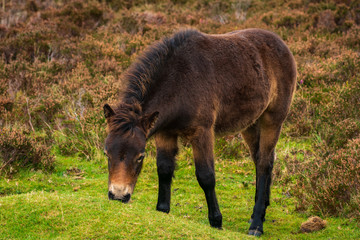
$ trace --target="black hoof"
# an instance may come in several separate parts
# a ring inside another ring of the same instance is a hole
[[[221,230],[223,230],[222,226],[215,226],[211,225],[211,227]]]
[[[249,235],[257,236],[257,237],[262,235],[263,233],[263,223],[257,219],[253,219],[253,221],[249,229]]]
[[[249,230],[249,233],[248,234],[253,236],[260,237],[262,234],[262,232],[257,230]]]
[[[170,212],[170,208],[168,206],[162,205],[157,205],[156,210],[161,212],[168,213]]]
[[[222,230],[222,215],[219,215],[213,218],[209,218],[209,220],[211,227],[212,227]]]

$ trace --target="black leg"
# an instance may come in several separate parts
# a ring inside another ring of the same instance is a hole
[[[201,166],[197,165],[196,168],[196,176],[199,183],[205,194],[206,199],[208,207],[208,217],[210,225],[213,227],[221,229],[222,227],[222,216],[219,208],[215,191],[215,176],[214,171],[204,166]]]
[[[258,157],[256,163],[256,190],[255,205],[253,211],[251,224],[249,230],[249,235],[260,236],[263,232],[263,223],[265,220],[266,209],[270,202],[270,189],[271,183],[272,171],[275,155],[274,153],[276,144],[278,140],[280,132],[281,126],[269,124],[268,122],[262,122],[260,130],[260,136]]]
[[[214,136],[212,130],[202,130],[192,142],[193,149],[195,162],[196,172],[196,176],[199,183],[205,194],[206,199],[208,207],[208,216],[210,224],[213,227],[221,229],[222,227],[222,217],[216,196],[215,189],[215,176],[214,167],[213,146]]]
[[[267,186],[270,181],[270,175],[268,170],[267,173],[261,175],[258,179],[258,185],[256,189],[256,200],[255,205],[253,210],[252,219],[251,225],[249,229],[249,234],[251,235],[260,236],[263,232],[263,223],[265,219],[266,207],[267,209],[266,201],[269,199],[267,195]]]
[[[157,154],[157,169],[159,181],[158,201],[156,209],[165,213],[169,213],[170,209],[171,187],[172,178],[174,173],[175,165],[175,158],[178,150],[177,145],[177,137],[173,136],[174,137],[159,135],[156,136]]]
[[[269,169],[270,174],[269,179],[270,180],[266,181],[265,192],[265,207],[267,208],[270,204],[270,194],[272,179],[272,174],[273,164],[273,160],[270,164]],[[256,183],[255,200],[255,205],[253,209],[253,214],[252,212],[251,218],[249,222],[250,223],[254,222],[253,221],[255,209],[256,204],[257,200],[258,193],[259,187],[259,181],[257,171],[256,169]],[[264,215],[263,222],[265,222],[265,217]],[[257,170],[257,165],[256,168]]]
[[[257,163],[259,160],[259,154],[260,131],[259,122],[257,122],[240,133],[242,134],[242,136],[247,144],[250,151],[251,157],[255,165],[255,169],[256,169]],[[258,182],[259,184],[257,173],[256,175],[256,189],[258,189]],[[251,218],[248,223],[252,223],[253,217],[254,217],[254,213],[252,213]],[[255,204],[257,200],[257,191],[255,191]]]

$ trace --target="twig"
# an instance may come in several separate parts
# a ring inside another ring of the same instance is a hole
[[[44,117],[40,116],[41,119],[44,123],[49,129],[50,130],[52,130],[52,127],[45,121]]]
[[[6,159],[10,159],[2,165],[0,169],[0,172],[9,164],[15,161],[16,159],[16,157],[10,157],[16,155],[17,151],[15,149],[12,151],[7,153],[5,158],[3,155],[3,159],[5,160]]]
[[[10,158],[10,160],[3,164],[0,169],[0,173],[7,165],[15,160],[14,158]]]
[[[28,97],[27,99],[26,97],[27,107],[27,111],[29,118],[29,124],[33,132],[35,132],[35,131],[31,122],[31,115],[29,111]]]

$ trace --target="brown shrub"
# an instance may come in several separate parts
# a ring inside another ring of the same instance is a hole
[[[290,136],[294,137],[307,136],[310,134],[313,128],[312,109],[311,110],[312,107],[309,101],[303,98],[299,97],[294,100],[294,101],[291,107],[289,114],[287,118],[287,122],[290,123],[288,132]]]
[[[303,22],[305,21],[305,17],[302,15],[298,15],[296,16],[285,16],[281,18],[281,19],[276,22],[276,25],[279,27],[294,28],[298,26]]]
[[[104,9],[102,5],[96,2],[92,2],[85,4],[81,1],[74,1],[66,5],[59,11],[55,13],[55,16],[60,17],[63,19],[75,24],[80,27],[87,28],[95,28],[102,24],[103,24],[108,20],[104,18]]]
[[[335,21],[335,17],[334,13],[330,10],[326,10],[322,12],[317,16],[315,18],[315,26],[320,29],[324,29],[329,30],[331,31],[335,29],[336,25]]]
[[[346,119],[340,122],[339,122],[334,125],[330,124],[325,124],[324,122],[325,127],[322,128],[322,135],[323,135],[327,145],[332,148],[334,149],[338,149],[343,147],[349,140],[359,135],[360,133],[360,122],[357,121],[353,119]]]
[[[157,13],[149,11],[145,11],[139,15],[139,18],[143,19],[146,22],[150,24],[159,25],[165,23],[166,19],[164,15],[162,13],[158,12]]]
[[[7,111],[11,111],[11,110],[13,106],[13,101],[7,97],[3,96],[0,96],[0,115],[3,112]]]
[[[31,138],[31,137],[22,131],[16,129],[12,129],[0,128],[0,175],[11,176],[22,169],[32,168],[35,169],[50,170],[53,168],[54,158],[50,151],[50,147],[46,146],[41,140]]]
[[[348,7],[344,4],[339,4],[337,7],[336,13],[335,16],[335,21],[337,25],[341,25],[345,23],[345,21],[351,19],[351,12],[350,12]]]
[[[0,25],[0,38],[2,38],[6,36],[7,30],[7,29],[4,25]]]
[[[360,190],[360,136],[348,142],[345,147],[326,155],[326,149],[319,147],[325,154],[317,153],[317,158],[313,161],[303,162],[297,166],[296,171],[294,175],[297,180],[297,185],[292,188],[292,193],[297,199],[297,208],[301,210],[308,209],[321,214],[342,215],[347,215],[356,213],[356,217],[360,218],[360,205],[353,206],[349,212],[349,207],[354,201],[354,197],[357,197]]]

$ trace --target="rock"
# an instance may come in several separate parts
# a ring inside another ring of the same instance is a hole
[[[311,232],[318,231],[326,227],[326,221],[321,219],[320,217],[316,216],[312,217],[310,217],[307,221],[301,224],[301,232]]]

